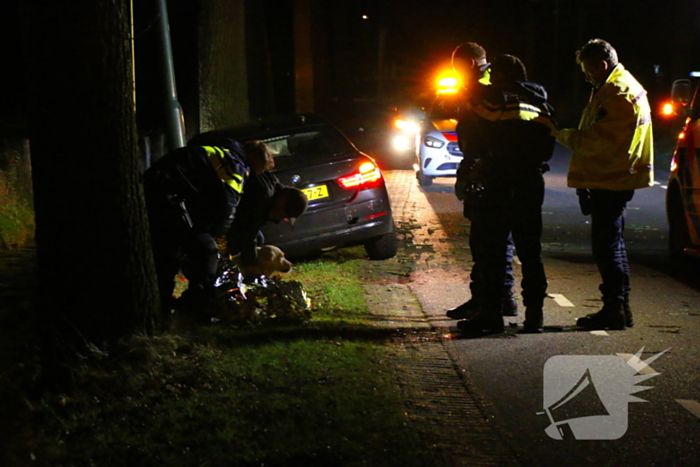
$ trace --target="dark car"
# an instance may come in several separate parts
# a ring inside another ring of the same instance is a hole
[[[277,245],[291,258],[344,246],[363,245],[370,259],[381,260],[395,256],[398,246],[389,197],[382,173],[374,160],[360,151],[334,126],[317,115],[311,114],[297,114],[290,116],[265,118],[217,131],[219,135],[240,141],[261,140],[268,145],[275,159],[275,174],[283,184],[298,187],[307,195],[309,202],[308,210],[290,227],[288,223],[267,223],[262,230],[266,244]]]

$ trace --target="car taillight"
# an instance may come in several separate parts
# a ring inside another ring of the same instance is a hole
[[[365,189],[377,186],[381,183],[382,177],[380,169],[372,162],[367,161],[360,165],[357,171],[345,176],[337,178],[337,182],[345,189]]]

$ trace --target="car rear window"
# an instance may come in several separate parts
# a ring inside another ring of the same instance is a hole
[[[303,129],[298,131],[285,133],[273,136],[268,136],[261,139],[267,144],[275,158],[293,158],[302,157],[306,160],[316,158],[323,158],[346,152],[353,149],[349,142],[345,138],[332,128],[316,128],[314,129]]]

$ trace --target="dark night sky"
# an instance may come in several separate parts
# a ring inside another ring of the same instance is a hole
[[[475,41],[484,46],[490,56],[507,53],[519,56],[527,65],[531,79],[545,85],[549,90],[553,101],[562,101],[573,93],[587,91],[575,59],[575,50],[589,39],[599,37],[608,41],[617,49],[620,60],[654,94],[668,93],[672,80],[683,76],[694,66],[700,65],[691,61],[698,57],[700,2],[688,0],[653,1],[649,0],[452,0],[386,0],[367,4],[367,10],[372,10],[372,3],[380,21],[388,25],[387,56],[396,61],[415,82],[428,83],[435,69],[448,61],[452,49],[463,41]],[[679,48],[679,43],[688,47],[686,57]],[[363,2],[351,2],[358,6]]]
[[[371,42],[381,27],[386,31],[385,65],[391,65],[395,87],[410,89],[413,95],[418,87],[430,85],[432,75],[441,64],[448,64],[451,50],[459,43],[472,40],[481,43],[491,55],[509,53],[521,57],[528,67],[530,78],[546,86],[553,102],[560,109],[572,108],[572,114],[579,111],[586,94],[586,86],[574,60],[574,51],[588,39],[600,37],[609,41],[617,48],[621,60],[649,90],[652,97],[667,95],[673,79],[684,77],[693,68],[700,68],[700,1],[696,0],[336,0],[318,0],[325,7],[334,10],[335,18],[328,18],[328,28],[335,36],[335,57],[351,57],[351,69],[365,70],[377,65],[376,49],[363,54],[351,51],[358,41]],[[16,0],[0,2],[0,19],[5,24],[0,30],[4,70],[0,75],[0,114],[18,106],[21,99],[21,55],[17,41]],[[287,2],[292,0],[268,0],[265,5],[274,6],[276,1]],[[363,23],[360,17],[362,11],[371,18]]]

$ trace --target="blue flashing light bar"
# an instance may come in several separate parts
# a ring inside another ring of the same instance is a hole
[[[691,73],[690,71],[690,76],[693,77],[700,77],[700,71],[692,71]]]

